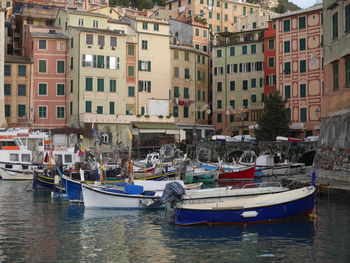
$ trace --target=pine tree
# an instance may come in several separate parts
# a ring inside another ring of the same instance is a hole
[[[255,130],[257,140],[264,141],[275,141],[277,136],[288,136],[289,132],[289,125],[290,121],[288,119],[287,114],[287,110],[285,106],[285,102],[276,90],[275,92],[270,93],[268,97],[266,98],[264,112],[262,118],[258,122],[258,129]]]

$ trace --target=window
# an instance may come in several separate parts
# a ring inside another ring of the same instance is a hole
[[[242,55],[246,55],[247,53],[247,46],[242,46]]]
[[[115,37],[110,37],[110,46],[113,47],[117,47],[117,38]]]
[[[174,117],[178,117],[178,106],[173,106],[173,115]]]
[[[65,73],[65,61],[57,61],[56,64],[56,72],[60,74]]]
[[[57,119],[61,119],[65,117],[65,107],[61,106],[60,106],[56,108],[56,117]]]
[[[110,92],[116,92],[116,80],[114,79],[110,79]]]
[[[235,109],[235,100],[231,100],[230,99],[229,104],[232,108],[233,109]]]
[[[246,15],[246,7],[243,7],[243,11],[242,9],[243,12],[243,15]]]
[[[190,70],[187,68],[185,68],[184,71],[184,78],[186,79],[190,79]]]
[[[47,84],[43,83],[39,83],[39,96],[46,96],[47,94]]]
[[[217,32],[220,32],[221,30],[220,26],[218,24],[217,28]]]
[[[96,109],[97,114],[103,114],[103,106],[97,106],[97,111]]]
[[[91,34],[86,34],[86,44],[89,45],[93,45],[93,35]]]
[[[133,86],[128,86],[128,96],[130,97],[134,97],[135,95],[135,87]]]
[[[38,61],[39,65],[39,73],[44,73],[48,72],[46,70],[46,60],[40,60]]]
[[[159,31],[159,24],[154,24],[153,28],[155,32],[156,31]]]
[[[286,75],[291,73],[291,63],[289,62],[285,62],[284,65],[284,74],[286,74]]]
[[[205,101],[205,91],[202,91],[202,100]]]
[[[350,87],[350,57],[346,57],[345,60],[345,83],[347,87]]]
[[[27,18],[27,24],[33,24],[33,18]]]
[[[73,80],[70,80],[70,93],[73,93],[73,88],[74,88],[73,84]]]
[[[207,30],[204,29],[203,32],[203,38],[207,38]]]
[[[118,57],[110,56],[106,56],[106,68],[109,69],[115,69],[119,70],[120,64],[120,58]],[[101,66],[102,68],[104,67],[103,62],[102,60],[102,65],[100,65],[100,62],[99,60],[98,61],[98,67]],[[98,55],[98,59],[99,59],[101,59],[99,57],[103,57],[101,58],[103,59],[104,59],[103,56],[99,56]]]
[[[184,91],[184,98],[189,98],[189,88],[186,88],[185,86]]]
[[[268,67],[270,68],[274,68],[274,57],[269,57],[268,60]]]
[[[246,109],[248,108],[248,99],[244,99],[243,102],[243,108]]]
[[[306,96],[306,84],[300,84],[300,96],[301,98],[305,98]]]
[[[213,18],[212,17],[212,12],[208,12],[210,13],[207,15],[209,15],[209,19]]]
[[[174,97],[179,97],[180,96],[179,91],[179,87],[175,86],[174,89]]]
[[[14,161],[18,162],[19,160],[19,154],[10,154],[10,161],[16,162]]]
[[[188,118],[189,116],[189,107],[188,106],[184,106],[184,110],[183,115],[184,118]]]
[[[222,123],[222,114],[217,114],[217,123]]]
[[[256,21],[255,23],[254,21],[252,25],[253,29],[256,29],[257,27]]]
[[[142,50],[147,50],[148,48],[148,41],[146,40],[142,40]]]
[[[350,32],[350,5],[349,3],[346,7],[345,5],[345,32],[348,33]]]
[[[203,52],[207,52],[207,46],[205,45],[203,45]]]
[[[139,92],[146,92],[150,93],[151,91],[151,81],[144,81],[140,80],[138,83],[139,87]]]
[[[138,67],[139,65],[138,69],[141,71],[146,71],[150,72],[151,70],[151,61],[143,61],[139,60],[138,63]]]
[[[251,54],[256,54],[256,45],[254,44],[255,45],[251,45]]]
[[[5,64],[4,67],[4,76],[11,76],[11,65]]]
[[[109,102],[109,114],[115,114],[115,102]]]
[[[338,12],[337,12],[333,14],[332,17],[332,36],[333,40],[334,40],[338,38]]]
[[[195,28],[195,36],[199,36],[200,35],[200,31],[199,28]]]
[[[11,85],[9,84],[4,84],[4,95],[7,96],[11,96]]]
[[[222,109],[222,100],[217,100],[217,109]]]
[[[185,52],[184,57],[185,61],[189,61],[189,52]]]
[[[73,103],[71,100],[70,105],[70,115],[74,114],[73,113]]]
[[[93,58],[94,58],[93,67],[102,68],[104,68],[104,56],[99,55],[97,56],[94,55]],[[96,57],[97,59],[97,65],[96,62]]]
[[[18,96],[26,96],[26,85],[24,84],[18,84]]]
[[[201,93],[199,89],[197,92],[197,100],[200,101],[201,99]]]
[[[289,53],[290,51],[290,41],[284,41],[284,53]]]
[[[128,55],[130,56],[134,56],[135,54],[135,48],[133,44],[129,44],[128,47]]]
[[[93,20],[93,28],[98,28],[98,20]]]
[[[7,104],[5,106],[5,117],[10,117],[11,115],[11,105]]]
[[[307,109],[305,108],[300,108],[300,121],[303,122],[307,122]]]
[[[97,81],[97,91],[102,92],[104,91],[104,79],[98,78]]]
[[[70,59],[70,68],[72,71],[74,64],[74,59],[72,56]]]
[[[256,79],[251,79],[251,88],[256,88]]]
[[[300,63],[300,73],[305,73],[306,71],[306,60],[301,60]]]
[[[148,30],[148,23],[147,22],[143,22],[142,25],[142,29],[144,30]]]
[[[85,101],[85,112],[87,113],[91,113],[92,111],[92,102],[90,101]]]
[[[47,107],[45,106],[39,106],[38,109],[38,118],[47,118]]]
[[[222,57],[222,51],[223,50],[219,49],[217,51],[217,55],[218,59],[220,57]]]
[[[230,91],[234,91],[235,89],[235,81],[230,81]]]
[[[46,50],[46,40],[39,40],[39,49],[44,50]]]
[[[256,95],[251,95],[251,101],[252,103],[256,103]]]
[[[130,77],[134,77],[135,73],[133,72],[135,71],[134,66],[128,66],[128,76]]]
[[[260,87],[263,87],[263,80],[265,79],[261,78],[260,77],[259,83],[260,81],[259,85],[260,83]]]
[[[222,92],[222,82],[217,82],[217,92]]]
[[[283,25],[284,25],[283,28],[284,33],[285,32],[289,32],[290,30],[290,20],[288,19],[289,20],[284,20]]]
[[[333,90],[335,91],[339,90],[339,64],[338,62],[334,62],[333,65]]]
[[[200,45],[199,44],[195,44],[195,48],[196,50],[200,50]]]
[[[174,57],[173,58],[177,60],[178,60],[179,56],[179,53],[176,49],[174,52]]]
[[[243,80],[243,90],[248,90],[248,80]]]
[[[228,9],[228,3],[226,1],[224,4],[224,8],[227,9]]]
[[[288,85],[284,87],[285,93],[285,99],[290,99],[291,97],[291,87],[292,86]]]
[[[230,56],[235,56],[235,47],[230,47]]]
[[[300,39],[299,40],[299,50],[301,51],[306,50],[306,39],[304,38]]]
[[[86,78],[85,81],[86,86],[85,84],[85,90],[88,91],[93,91],[93,79],[91,78]]]
[[[179,78],[179,67],[174,67],[174,76],[175,78]]]
[[[26,114],[26,108],[24,104],[19,104],[18,107],[18,117],[24,117]]]
[[[84,19],[79,18],[78,20],[78,24],[79,26],[83,26],[84,24]]]
[[[26,66],[24,65],[18,65],[18,76],[25,77],[26,75]]]
[[[306,18],[304,15],[303,17],[299,17],[299,29],[305,29],[306,27]]]
[[[216,19],[219,20],[220,20],[220,13],[217,13]]]
[[[269,41],[268,39],[268,49],[273,50],[274,48],[274,39],[270,39]]]

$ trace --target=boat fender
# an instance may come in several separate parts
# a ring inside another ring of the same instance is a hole
[[[258,213],[257,211],[246,211],[242,213],[241,216],[245,218],[250,218],[255,217],[259,214]]]
[[[54,183],[55,185],[59,185],[60,181],[60,177],[57,175],[55,175],[54,179]]]

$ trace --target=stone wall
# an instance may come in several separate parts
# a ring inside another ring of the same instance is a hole
[[[338,116],[323,120],[321,127],[318,151],[316,153],[314,165],[317,170],[317,176],[320,177],[344,181],[350,181],[350,114],[345,114],[347,115]]]

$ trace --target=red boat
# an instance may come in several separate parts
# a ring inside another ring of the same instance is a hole
[[[225,181],[248,180],[254,180],[255,170],[255,166],[249,166],[233,165],[235,166],[227,167],[223,167],[223,171],[219,173],[218,180],[219,181]]]

